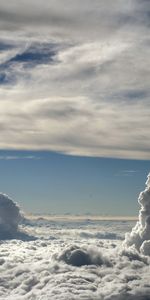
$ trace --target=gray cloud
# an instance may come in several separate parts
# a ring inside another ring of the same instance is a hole
[[[80,267],[86,265],[96,265],[98,266],[105,265],[108,267],[112,267],[111,261],[108,258],[108,257],[103,256],[101,252],[97,251],[99,250],[97,249],[90,248],[86,249],[75,246],[71,246],[63,251],[63,252],[57,259],[61,261],[61,260],[70,265],[77,266],[75,267]]]
[[[19,209],[19,208],[7,195],[1,194],[0,195],[0,238],[3,239],[11,238],[15,236],[17,232],[18,228],[18,225],[21,219],[21,215]]]
[[[147,1],[130,0],[126,1],[118,0],[113,3],[109,1],[71,1],[65,0],[61,1],[22,1],[12,0],[11,3],[0,1],[1,12],[0,75],[0,106],[1,130],[0,147],[18,149],[44,149],[79,155],[102,156],[148,159],[150,146],[149,137],[149,119],[150,115],[149,92],[150,65],[149,60],[149,28],[148,5]]]
[[[23,214],[20,210],[19,206],[11,199],[6,195],[1,193],[0,194],[0,239],[1,241],[15,239],[26,241],[36,240],[36,237],[29,235],[25,232],[21,230],[20,229],[20,224],[23,220],[24,219]],[[12,159],[10,157],[6,159]],[[0,266],[1,264],[1,259],[0,261]]]

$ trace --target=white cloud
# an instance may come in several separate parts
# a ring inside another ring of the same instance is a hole
[[[108,222],[100,222],[92,221],[90,225],[87,221],[77,222],[52,221],[42,219],[28,225],[24,225],[24,229],[29,233],[33,233],[39,237],[37,240],[28,242],[16,240],[1,242],[0,270],[1,274],[0,285],[0,299],[12,300],[13,298],[26,300],[37,299],[65,299],[88,299],[97,300],[120,299],[124,300],[129,299],[144,299],[141,297],[148,297],[149,293],[149,258],[140,254],[134,249],[128,249],[123,252],[120,240],[106,240],[94,238],[85,240],[82,236],[72,234],[72,231],[78,231],[79,227],[85,230],[90,226],[90,232],[94,235],[95,229],[101,230],[106,227],[109,233],[113,227],[114,233],[118,231],[118,227],[122,226],[122,222],[110,222],[108,228]],[[87,256],[91,264],[84,263]],[[129,223],[123,224],[128,227]]]
[[[138,201],[141,207],[140,211],[139,212],[139,219],[135,226],[132,230],[130,234],[128,233],[126,234],[125,245],[129,246],[133,246],[134,245],[137,250],[146,255],[149,255],[150,253],[150,173],[146,182],[146,187],[144,191],[140,193]]]
[[[136,249],[132,243],[127,247],[123,246],[118,233],[123,235],[125,231],[131,231],[130,239],[132,236],[132,222],[112,221],[100,221],[94,219],[90,222],[90,215],[87,219],[71,219],[71,216],[63,218],[37,217],[29,219],[22,218],[20,225],[18,226],[20,219],[20,211],[17,205],[5,195],[1,194],[0,201],[1,221],[0,234],[3,233],[3,228],[7,229],[7,237],[11,240],[1,240],[0,251],[0,299],[12,300],[14,298],[18,300],[47,299],[75,299],[108,300],[118,299],[141,300],[149,299],[149,267],[150,263],[149,248],[149,241],[146,236],[141,248],[141,252]],[[141,203],[145,205],[149,189],[144,191]],[[144,220],[144,215],[140,213],[142,223]],[[149,185],[149,177],[146,185]],[[13,232],[14,236],[9,236]],[[86,236],[82,235],[86,232]],[[37,239],[33,239],[36,235]]]
[[[140,171],[137,170],[123,170],[114,175],[117,176],[133,176],[138,172]]]
[[[19,206],[11,199],[6,195],[2,193],[0,193],[0,240],[3,240],[16,239],[28,241],[37,239],[35,238],[37,237],[30,235],[28,235],[28,233],[20,228],[20,223],[23,222],[24,216],[23,218],[23,214],[20,210]]]
[[[28,160],[32,159],[36,159],[34,160],[40,159],[40,157],[30,155],[24,156],[16,156],[12,155],[14,156],[10,155],[0,155],[0,160],[19,160],[30,159]]]

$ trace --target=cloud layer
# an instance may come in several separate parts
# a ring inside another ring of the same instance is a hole
[[[146,190],[140,194],[139,200],[141,207],[139,217],[139,221],[131,231],[134,221],[100,221],[92,219],[88,215],[88,220],[84,219],[56,218],[51,219],[47,217],[21,218],[20,211],[17,205],[5,195],[0,194],[0,236],[1,240],[0,249],[0,299],[10,300],[14,298],[18,300],[47,299],[64,299],[111,300],[115,299],[120,300],[150,300],[149,269],[150,262],[149,217],[149,195],[150,175],[148,177]],[[122,244],[121,238],[126,231],[131,232],[126,234],[125,240]],[[27,237],[33,237],[24,239],[17,235],[22,232]],[[35,235],[38,239],[32,239]]]
[[[65,153],[81,155],[150,159],[149,124],[150,111],[149,96],[149,81],[150,77],[149,54],[149,8],[148,1],[128,0],[129,1],[117,0],[113,4],[109,1],[70,1],[66,0],[58,1],[22,1],[12,0],[11,3],[0,1],[0,29],[1,33],[0,46],[0,147],[12,149],[46,149]]]
[[[149,293],[150,289],[149,282],[149,258],[141,254],[136,250],[132,248],[122,248],[122,241],[113,238],[109,239],[97,238],[96,232],[106,230],[108,233],[112,231],[116,236],[119,230],[123,233],[128,230],[130,231],[134,222],[110,221],[87,221],[83,220],[73,221],[49,220],[43,217],[32,220],[23,220],[20,229],[25,230],[30,234],[37,236],[37,240],[31,241],[13,240],[1,241],[0,250],[0,271],[1,275],[0,282],[0,299],[5,299],[10,300],[14,298],[18,300],[23,300],[42,299],[46,300],[50,298],[55,300],[68,298],[69,299],[111,300],[115,299],[120,300],[124,300],[128,299],[133,300],[137,299],[141,300],[149,299]],[[78,233],[82,232],[90,231],[93,237],[84,237]]]

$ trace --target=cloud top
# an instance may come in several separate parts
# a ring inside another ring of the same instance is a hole
[[[150,255],[150,174],[149,172],[146,183],[146,187],[144,191],[140,193],[138,200],[139,204],[140,204],[139,219],[135,226],[132,230],[130,234],[128,232],[126,235],[125,244],[128,246],[135,246],[135,248],[143,254],[146,255]]]
[[[22,217],[21,216],[20,210],[17,204],[5,194],[0,193],[0,238],[3,239],[7,239],[15,237],[16,234],[18,230],[18,225],[21,220]]]
[[[99,266],[103,265],[110,266],[112,265],[110,261],[107,257],[103,256],[101,252],[96,248],[91,247],[87,247],[87,249],[78,247],[79,246],[71,246],[64,250],[58,258],[59,261],[63,261],[68,264],[74,266],[79,267],[89,265],[95,265]]]

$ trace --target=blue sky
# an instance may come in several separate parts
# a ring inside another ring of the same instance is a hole
[[[1,171],[0,190],[10,196],[19,203],[22,208],[27,212],[50,213],[78,213],[82,214],[89,213],[103,215],[125,215],[136,216],[138,212],[138,207],[137,200],[139,192],[144,189],[146,177],[150,167],[150,161],[97,158],[71,156],[42,151],[38,152],[24,151],[0,151],[0,167]]]
[[[149,170],[150,150],[150,141],[149,137],[150,127],[150,65],[149,52],[150,38],[149,21],[150,11],[149,0],[117,0],[113,1],[107,0],[16,0],[6,1],[0,0],[0,141],[2,178],[0,183],[1,191],[9,194],[20,203],[25,209],[34,211],[73,212],[86,212],[116,214],[134,214],[137,206],[135,202],[137,195],[144,185],[146,174]]]

